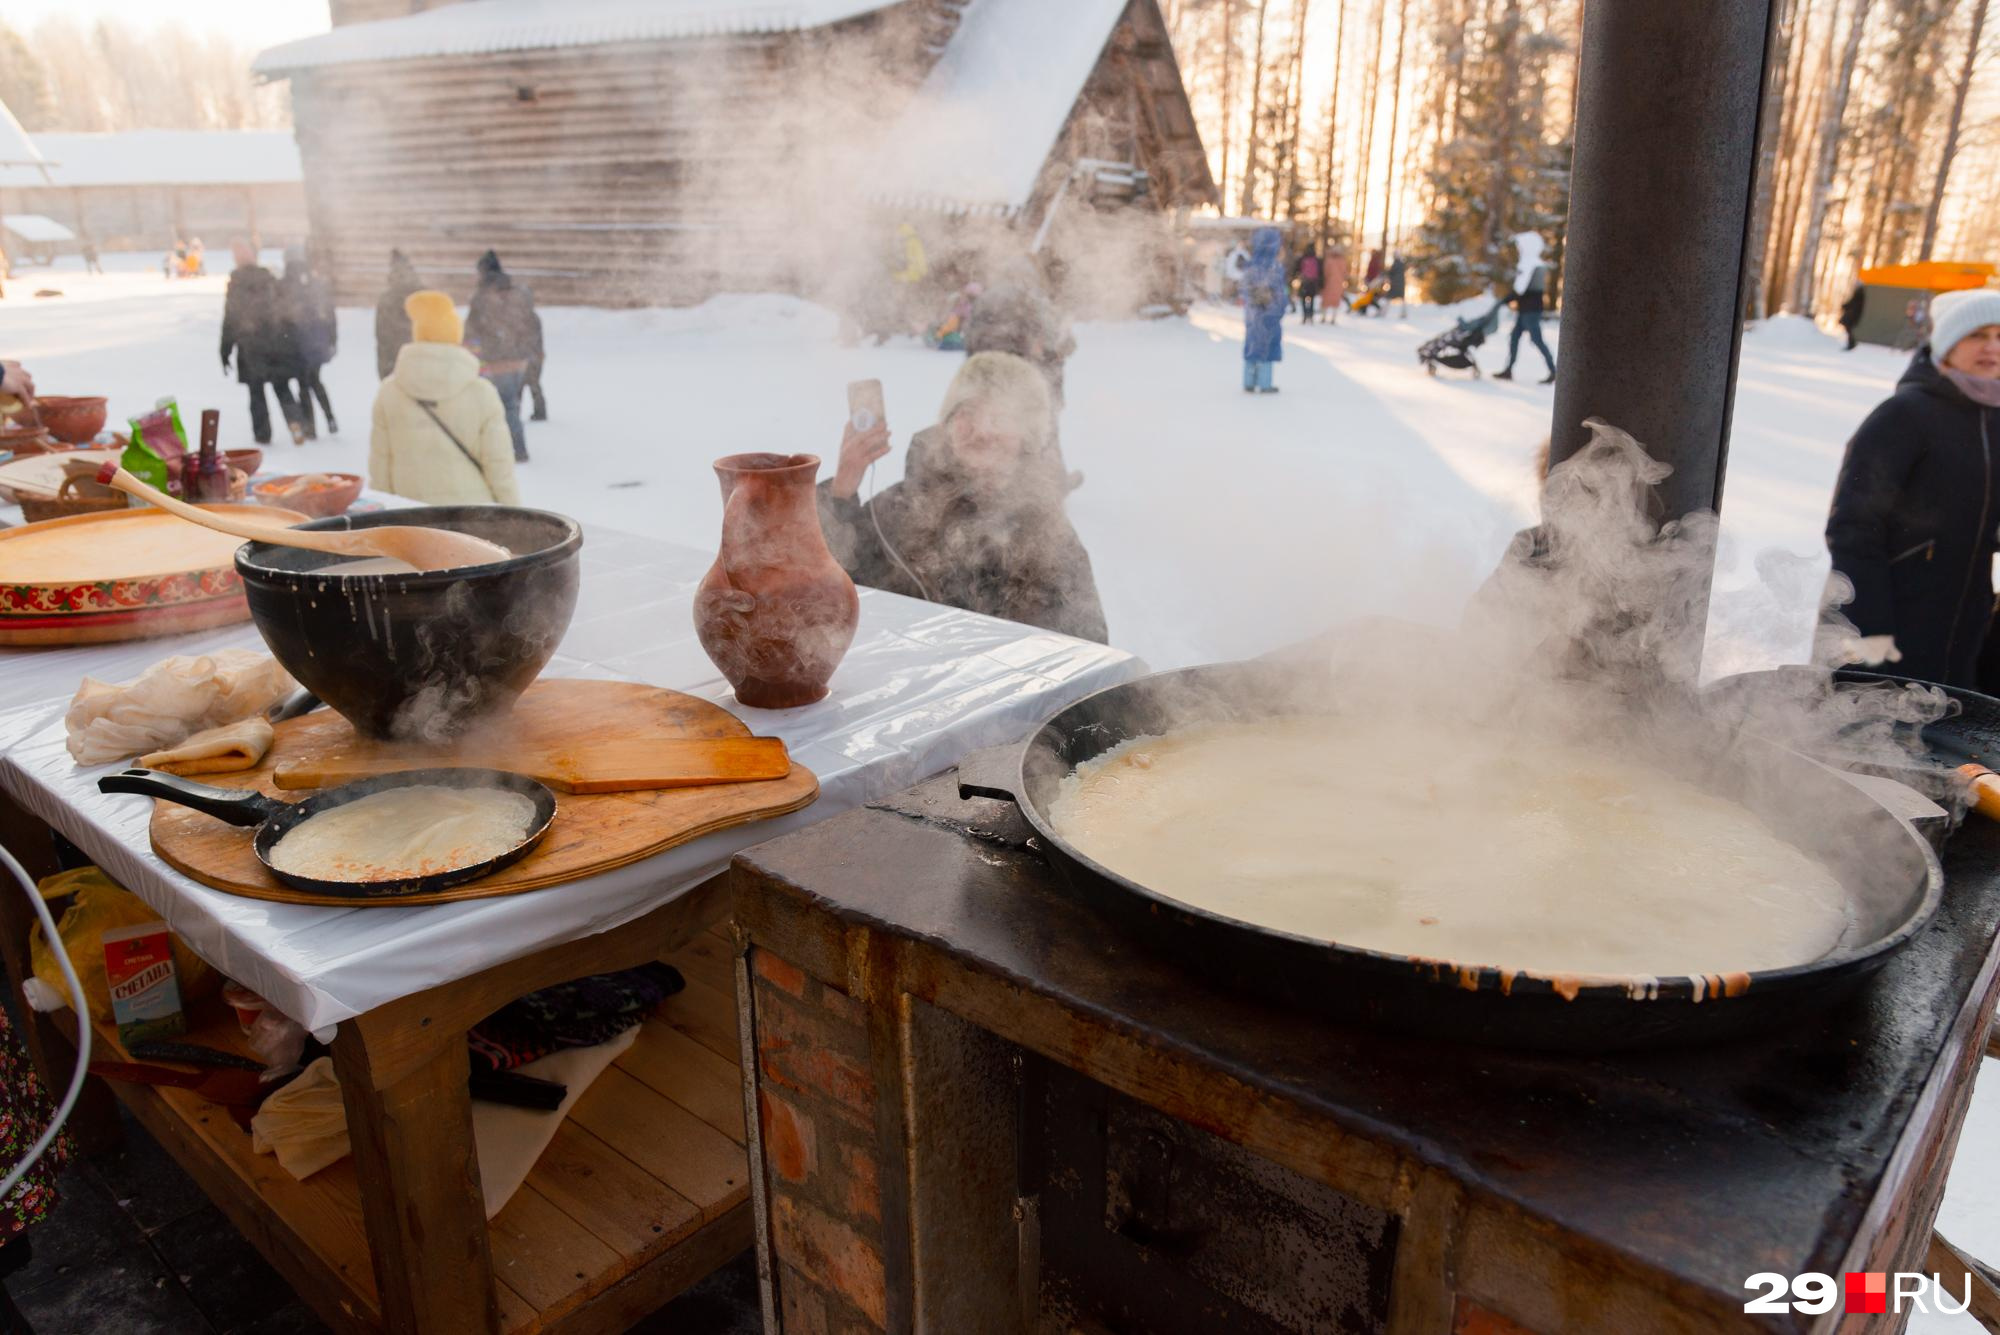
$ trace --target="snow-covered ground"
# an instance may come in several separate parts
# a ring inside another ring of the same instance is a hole
[[[1414,307],[1407,321],[1345,319],[1339,326],[1288,326],[1276,397],[1240,392],[1240,323],[1233,309],[1206,305],[1184,320],[1080,325],[1068,375],[1063,450],[1087,478],[1069,508],[1091,554],[1114,641],[1161,667],[1251,655],[1370,612],[1449,620],[1534,509],[1533,454],[1548,432],[1552,394],[1530,345],[1516,383],[1423,374],[1414,347],[1449,323],[1449,311]],[[832,314],[786,297],[737,295],[690,310],[546,310],[550,422],[530,423],[524,499],[596,523],[712,546],[721,506],[708,461],[745,450],[835,453],[850,379],[881,378],[898,446],[929,423],[960,358],[905,341],[882,347],[840,347]],[[1723,510],[1723,547],[1708,666],[1712,674],[1796,658],[1807,642],[1826,563],[1820,533],[1844,440],[1900,374],[1905,356],[1873,347],[1850,352],[1806,321],[1777,318],[1746,334]],[[0,305],[0,356],[28,361],[45,393],[109,394],[118,420],[171,393],[188,409],[222,407],[226,447],[250,445],[245,392],[220,370],[217,341],[224,277],[166,282],[154,256],[106,256],[110,274],[86,278],[72,260],[18,274]],[[271,446],[266,471],[365,470],[369,408],[376,388],[372,311],[341,311],[341,354],[325,375],[343,430],[308,447]],[[1990,1075],[1967,1123],[1941,1226],[1959,1245],[2000,1260],[2000,1077]],[[1917,1331],[1976,1330],[1971,1318],[1916,1318]],[[1505,361],[1505,327],[1478,355],[1489,371]],[[900,475],[900,450],[877,468],[877,486]]]

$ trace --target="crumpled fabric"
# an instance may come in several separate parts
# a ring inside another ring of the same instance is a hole
[[[686,986],[682,975],[669,964],[651,962],[629,970],[584,977],[530,993],[505,1006],[475,1026],[467,1036],[474,1069],[510,1070],[560,1050],[598,1045],[628,1029]]]
[[[253,1152],[274,1154],[283,1168],[296,1180],[303,1180],[349,1155],[350,1145],[341,1092],[331,1057],[321,1057],[306,1067],[296,1079],[267,1097],[251,1120]]]
[[[209,655],[172,657],[158,662],[129,684],[110,684],[85,676],[65,717],[68,751],[77,764],[102,764],[177,746],[199,731],[259,715],[296,690],[296,683],[271,655],[242,649],[225,649]]]

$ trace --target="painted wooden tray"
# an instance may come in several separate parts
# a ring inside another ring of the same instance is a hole
[[[74,645],[137,639],[240,622],[250,617],[233,556],[244,543],[150,507],[56,519],[0,531],[0,646]],[[209,506],[281,528],[305,521],[298,512],[259,505]]]
[[[557,794],[558,816],[540,846],[521,861],[484,879],[431,894],[370,901],[322,898],[291,889],[270,876],[252,850],[252,833],[180,806],[158,802],[150,825],[153,849],[167,864],[214,888],[259,899],[334,907],[410,906],[509,895],[568,882],[631,863],[711,832],[802,809],[818,797],[817,778],[795,762],[786,778],[750,783],[600,794]],[[504,724],[476,739],[481,756],[490,756],[512,737],[522,746],[559,736],[571,747],[638,736],[682,738],[749,737],[751,729],[726,710],[697,698],[641,684],[559,678],[538,681],[525,692]],[[277,725],[277,739],[262,767],[241,773],[201,776],[202,781],[229,787],[253,787],[282,800],[299,801],[300,792],[276,787],[276,768],[315,757],[349,754],[366,747],[342,717],[323,709]],[[448,754],[427,753],[433,763],[452,764]]]

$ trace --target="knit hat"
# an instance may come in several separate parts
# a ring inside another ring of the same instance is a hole
[[[1052,413],[1050,394],[1041,372],[1025,358],[1007,352],[983,351],[969,357],[952,380],[938,414],[940,423],[947,421],[962,406],[975,401],[997,410],[1003,417],[1017,423],[1024,439],[1039,442],[1046,432]]]
[[[457,345],[463,340],[463,323],[450,296],[442,291],[424,290],[413,293],[404,300],[404,309],[412,324],[412,336],[415,341]]]
[[[1942,293],[1930,302],[1931,330],[1930,345],[1934,363],[1942,365],[1958,342],[1981,327],[2000,324],[2000,290],[1974,289]]]
[[[494,250],[489,249],[480,256],[476,264],[477,271],[482,275],[497,274],[503,272],[502,262]]]

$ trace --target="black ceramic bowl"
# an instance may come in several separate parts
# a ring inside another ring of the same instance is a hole
[[[298,526],[306,530],[348,530],[387,524],[426,525],[464,532],[504,545],[518,555],[493,564],[427,573],[338,576],[325,570],[350,558],[252,541],[238,550],[235,560],[253,619],[275,657],[299,682],[369,737],[445,742],[482,717],[508,708],[552,657],[571,621],[578,593],[581,527],[554,512],[500,506],[415,507],[319,520]]]

